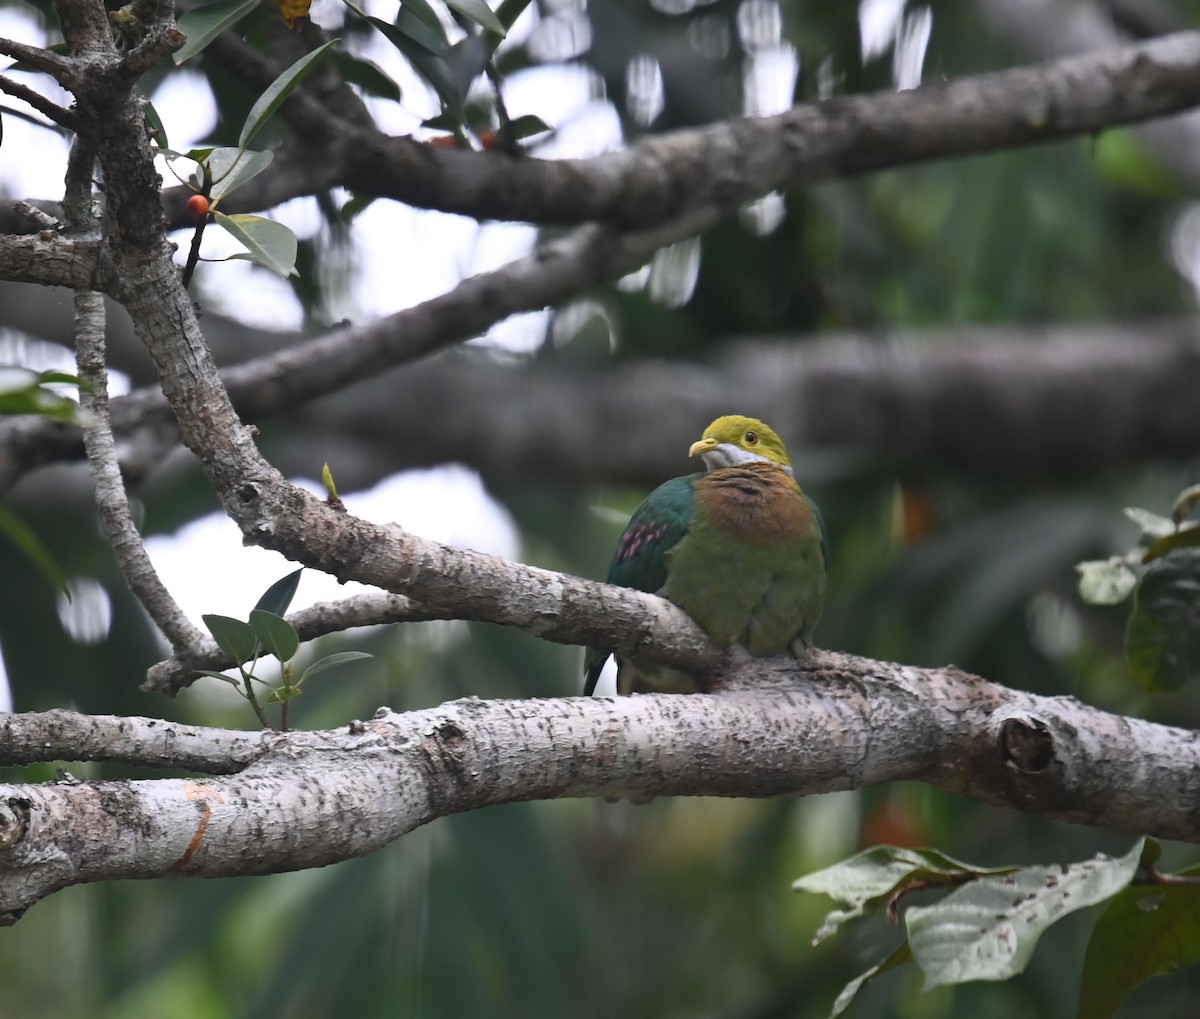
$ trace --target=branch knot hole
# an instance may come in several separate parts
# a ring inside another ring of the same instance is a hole
[[[1002,723],[999,736],[1000,748],[1007,765],[1027,774],[1038,774],[1050,767],[1055,761],[1054,739],[1047,725],[1038,718],[1009,718]]]
[[[6,801],[0,808],[0,850],[10,849],[19,843],[28,832],[31,815],[32,803],[27,799],[13,798]]]

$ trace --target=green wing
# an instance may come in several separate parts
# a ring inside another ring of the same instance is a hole
[[[693,486],[700,473],[669,480],[652,492],[635,511],[619,541],[606,578],[608,583],[650,593],[657,593],[666,584],[667,574],[666,553],[678,543],[686,533],[691,522],[693,510]],[[591,696],[610,651],[588,647],[585,657],[585,694]]]

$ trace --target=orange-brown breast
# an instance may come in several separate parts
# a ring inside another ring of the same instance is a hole
[[[695,496],[713,526],[747,543],[759,546],[772,546],[795,540],[809,533],[814,525],[811,507],[790,473],[774,464],[753,463],[711,471],[696,480]]]

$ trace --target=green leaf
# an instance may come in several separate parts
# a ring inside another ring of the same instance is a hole
[[[198,163],[202,163],[206,161],[211,157],[213,153],[218,151],[220,147],[212,146],[192,148],[185,153],[179,153],[171,152],[170,155],[179,155],[192,160]],[[240,150],[231,147],[228,151],[235,152]]]
[[[828,914],[813,940],[815,945],[834,934],[843,923],[883,904],[904,887],[912,883],[952,885],[975,876],[1008,874],[1017,871],[1017,867],[981,868],[954,859],[936,850],[903,848],[884,845],[870,848],[832,866],[797,879],[792,886],[794,890],[825,894],[849,907],[845,910],[834,910]]]
[[[70,601],[71,595],[66,579],[50,551],[38,536],[23,520],[4,505],[0,505],[0,535],[4,536],[31,561],[46,580]]]
[[[443,36],[428,25],[418,14],[414,13],[412,4],[402,6],[397,13],[394,25],[368,15],[350,0],[343,0],[347,7],[381,32],[435,91],[444,105],[450,109],[456,121],[461,121],[462,109],[465,99],[465,93],[458,84],[457,77],[444,58],[449,52]]]
[[[67,422],[74,422],[78,414],[77,402],[44,387],[49,384],[59,382],[80,386],[80,380],[75,376],[55,371],[39,372],[19,366],[0,366],[0,414],[35,414]]]
[[[285,615],[296,592],[304,568],[301,567],[270,585],[256,603],[255,609],[262,610],[280,616]]]
[[[1143,563],[1148,563],[1181,549],[1200,546],[1200,524],[1192,524],[1154,540],[1145,551],[1142,558]]]
[[[1173,533],[1176,529],[1176,525],[1172,520],[1147,510],[1136,507],[1128,507],[1122,512],[1132,521],[1139,526],[1144,535],[1153,539]]]
[[[246,247],[250,259],[265,266],[285,278],[296,274],[295,264],[298,247],[296,237],[288,227],[260,216],[249,214],[227,215],[214,210],[214,220]]]
[[[1077,564],[1075,569],[1080,573],[1079,586],[1080,596],[1085,603],[1099,605],[1115,605],[1126,599],[1137,586],[1137,576],[1122,556],[1113,556],[1106,560],[1088,561]]]
[[[242,686],[242,680],[231,677],[222,673],[210,670],[196,670],[196,674],[213,678],[226,682],[238,689],[241,690]]]
[[[1139,866],[1144,869],[1154,868],[1162,857],[1162,843],[1157,839],[1149,836],[1144,838],[1144,843],[1141,857],[1139,861]]]
[[[1062,916],[1108,899],[1127,887],[1137,871],[1144,843],[1140,840],[1127,855],[1116,859],[1103,856],[1066,866],[1033,866],[1002,877],[986,877],[962,886],[931,907],[911,907],[904,916],[914,958],[925,975],[925,988],[976,980],[1004,980],[1021,972],[1026,966],[1043,931]]]
[[[1183,549],[1154,562],[1145,573],[1135,596],[1134,608],[1126,630],[1126,653],[1133,676],[1147,691],[1176,688],[1200,673],[1200,549]]]
[[[1188,517],[1200,502],[1200,483],[1188,487],[1178,495],[1172,507],[1171,516],[1173,521],[1178,524]]]
[[[256,608],[250,612],[249,622],[252,629],[262,646],[281,662],[288,662],[294,657],[299,647],[299,640],[295,630],[285,619],[271,612]]]
[[[411,37],[433,53],[437,54],[443,52],[449,44],[442,21],[427,0],[402,0],[403,19],[397,14],[397,25],[405,24],[401,31],[411,31]],[[410,24],[414,19],[429,30],[427,36],[417,28],[410,28]],[[353,8],[356,12],[365,17],[357,8]]]
[[[143,116],[146,127],[152,134],[152,138],[156,146],[164,152],[170,150],[165,126],[155,108],[148,100],[144,100]]]
[[[494,12],[481,0],[445,0],[448,6],[488,31],[502,37],[507,34],[507,30]]]
[[[87,385],[79,377],[73,374],[54,370],[48,370],[37,373],[37,380],[39,385],[44,385],[53,383],[70,385],[81,388],[83,388]]]
[[[218,2],[193,9],[183,14],[177,21],[178,28],[188,37],[185,45],[174,53],[173,60],[177,66],[199,53],[226,29],[234,25],[254,9],[261,0],[222,0]]]
[[[546,133],[554,134],[554,129],[548,125],[538,117],[534,115],[523,115],[512,120],[504,129],[514,141]]]
[[[1200,885],[1159,884],[1129,887],[1114,897],[1098,919],[1088,944],[1082,973],[1078,1013],[1079,1019],[1105,1019],[1115,1015],[1118,1007],[1131,989],[1151,977],[1200,963]],[[1191,876],[1200,873],[1200,868],[1194,867],[1184,873]]]
[[[367,653],[355,651],[347,651],[333,654],[325,657],[311,664],[302,674],[297,681],[297,686],[308,678],[318,673],[338,666],[351,661],[369,659],[374,657]]]
[[[377,200],[376,196],[355,194],[339,209],[339,216],[343,223],[350,224],[356,217]]]
[[[907,939],[883,960],[849,982],[838,995],[830,1013],[830,1019],[834,1019],[845,1012],[863,986],[878,976],[912,960],[911,947]]]
[[[220,648],[239,664],[243,663],[255,657],[259,650],[259,643],[256,634],[247,622],[234,618],[217,614],[204,614],[201,618]]]
[[[209,196],[215,201],[225,197],[252,179],[268,167],[273,159],[274,153],[270,151],[242,151],[239,157],[220,176],[214,171],[212,176],[215,183]],[[209,161],[210,168],[217,156],[215,152]],[[238,150],[221,149],[216,151],[222,153],[229,151],[238,152]]]
[[[339,51],[333,55],[333,60],[341,77],[349,84],[356,85],[369,95],[398,102],[402,100],[402,92],[399,85],[373,62]]]
[[[507,32],[511,29],[521,15],[529,5],[532,0],[502,0],[495,13],[497,17]]]
[[[490,56],[485,38],[478,35],[469,35],[452,46],[447,51],[444,59],[451,72],[459,96],[458,109],[460,113],[472,84],[482,73]]]
[[[329,41],[298,60],[282,73],[264,92],[254,104],[248,114],[239,138],[239,147],[244,149],[295,88],[313,68],[318,60],[339,40]]]

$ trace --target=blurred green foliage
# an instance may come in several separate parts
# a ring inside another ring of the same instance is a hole
[[[1130,839],[994,809],[912,784],[795,801],[660,800],[644,807],[586,801],[514,805],[441,820],[372,857],[309,873],[217,882],[166,881],[73,888],[51,897],[0,938],[0,1015],[100,1019],[277,1017],[719,1017],[723,1019],[805,1019],[826,1014],[839,988],[898,940],[884,925],[862,923],[815,949],[809,945],[829,902],[789,891],[793,879],[879,841],[932,846],[981,864],[1061,862],[1128,850]],[[1184,193],[1128,132],[897,171],[785,194],[785,219],[764,237],[733,221],[705,236],[695,293],[679,308],[610,286],[597,292],[615,326],[615,358],[704,358],[729,336],[973,323],[1100,322],[1191,311],[1192,295],[1171,266],[1164,239]],[[1196,477],[1196,464],[1169,464],[1062,480],[881,473],[860,462],[841,473],[803,481],[824,508],[834,551],[828,612],[817,636],[820,646],[924,665],[955,664],[1004,684],[1182,725],[1200,724],[1195,687],[1149,696],[1130,681],[1122,653],[1125,611],[1080,602],[1072,564],[1128,547],[1133,529],[1119,514],[1124,505],[1161,507]],[[0,583],[0,644],[17,708],[149,714],[220,725],[250,726],[244,705],[201,685],[169,703],[139,693],[137,683],[162,650],[116,574],[89,505],[38,504],[35,491],[18,507],[69,575],[97,577],[112,600],[113,626],[100,644],[76,644],[59,627],[54,593],[7,542],[1,548]],[[314,683],[293,706],[298,727],[335,726],[387,704],[399,711],[462,696],[556,696],[578,692],[580,653],[494,626],[417,623],[353,636],[352,645],[377,656],[348,679]],[[590,6],[591,49],[576,58],[597,69],[629,135],[712,121],[741,112],[737,83],[747,56],[738,41],[739,4],[721,0],[673,16],[633,0]],[[892,973],[865,989],[850,1015],[910,1019],[1053,1019],[1074,1013],[1091,911],[1050,929],[1026,973],[1008,982],[921,991],[914,971]],[[490,486],[519,522],[528,562],[601,577],[625,513],[643,493],[540,490],[507,477]],[[782,30],[801,58],[797,97],[815,97],[826,59],[838,92],[890,87],[890,55],[862,66],[853,4],[784,4]],[[1006,42],[991,38],[969,3],[935,3],[926,76],[981,72],[1021,62]],[[1192,1016],[1200,979],[1187,971],[1142,986],[1120,1014],[1143,1017]],[[644,51],[659,57],[665,86],[663,112],[648,128],[625,115],[626,67]],[[211,511],[212,501],[193,476],[156,491],[145,509],[150,532]],[[222,115],[212,141],[229,143],[256,92],[202,59]],[[316,309],[321,260],[346,239],[334,229],[305,246],[301,300]],[[610,351],[584,336],[540,353],[585,365]],[[515,75],[538,61],[526,44],[500,50],[500,72]],[[689,40],[704,32],[729,44],[720,56],[700,59]],[[273,11],[264,6],[242,26],[256,39]],[[1168,846],[1164,868],[1195,859],[1188,847]],[[5,774],[5,779],[50,778],[49,767]],[[88,767],[77,774],[127,775],[123,769]],[[350,646],[326,639],[316,655]]]

